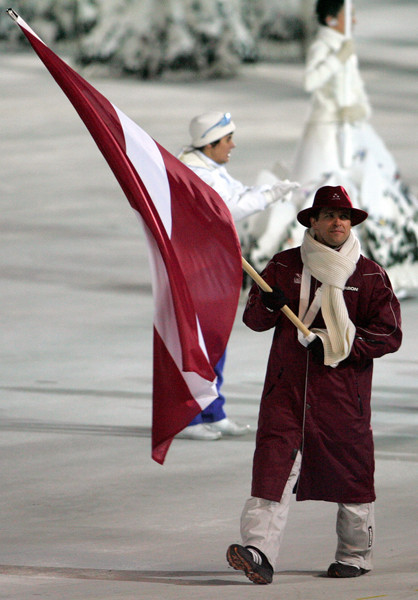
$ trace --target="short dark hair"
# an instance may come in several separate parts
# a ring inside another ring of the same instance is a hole
[[[209,146],[210,145],[212,147],[216,147],[216,145],[218,145],[222,138],[219,139],[213,142],[210,142]],[[208,144],[205,145],[194,149],[200,150],[199,151],[203,152],[204,149]]]
[[[344,5],[344,0],[317,0],[315,12],[318,20],[321,25],[326,25],[326,18],[329,16],[336,17]]]
[[[315,221],[317,221],[319,217],[319,215],[321,208],[316,208],[312,210],[309,216],[310,218],[314,218]]]

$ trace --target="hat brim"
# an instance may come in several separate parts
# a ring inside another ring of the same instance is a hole
[[[297,216],[297,220],[304,226],[308,228],[311,228],[310,217],[319,209],[310,207],[299,212]],[[351,225],[355,226],[366,220],[368,216],[367,212],[360,209],[354,208],[350,208],[351,220]],[[346,209],[346,207],[341,207],[341,209]]]

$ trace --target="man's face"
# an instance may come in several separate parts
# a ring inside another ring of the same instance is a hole
[[[228,162],[230,158],[230,153],[232,149],[236,147],[233,138],[233,134],[231,133],[221,138],[219,142],[215,146],[207,145],[204,149],[204,153],[210,158],[214,161],[219,164],[224,164]]]
[[[318,219],[311,217],[310,222],[315,234],[315,239],[321,243],[330,247],[337,247],[342,245],[348,238],[351,230],[351,218],[349,209],[344,209],[322,208],[318,216]]]

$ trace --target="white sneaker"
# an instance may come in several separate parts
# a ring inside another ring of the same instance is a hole
[[[222,433],[219,431],[212,430],[208,425],[204,424],[197,424],[188,426],[175,436],[176,438],[185,439],[199,440],[206,441],[212,441],[220,439],[222,437]]]
[[[214,432],[219,432],[223,435],[228,436],[241,436],[246,434],[250,432],[250,425],[240,425],[233,421],[228,418],[223,419],[212,423],[205,424]]]

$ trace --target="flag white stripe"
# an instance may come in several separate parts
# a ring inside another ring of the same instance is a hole
[[[145,225],[139,212],[135,211],[139,220],[142,222],[148,242],[148,250],[155,304],[154,325],[189,389],[199,406],[203,409],[217,397],[216,378],[211,382],[192,372],[185,372],[182,368],[182,353],[177,321],[167,271],[154,237]],[[160,216],[169,237],[171,237],[172,226],[171,209],[171,194],[165,165],[158,147],[153,139],[133,121],[113,104],[121,125],[125,141],[127,155],[143,182]],[[195,313],[199,344],[205,355],[209,360],[206,347],[197,315]]]
[[[196,373],[182,371],[182,353],[174,307],[167,272],[155,239],[143,221],[141,216],[138,212],[134,211],[142,224],[148,241],[147,247],[148,251],[155,305],[154,325],[192,395],[203,411],[218,395],[216,387],[216,378],[211,382],[203,378]],[[200,327],[198,323],[199,341],[202,348],[206,355],[206,349]]]
[[[23,19],[19,16],[17,16],[17,18],[15,20],[18,25],[25,28],[27,31],[35,37],[46,46],[45,42],[39,37]]]
[[[158,147],[152,138],[133,121],[122,112],[116,106],[112,105],[118,116],[124,135],[126,147],[126,153],[142,180],[157,210],[166,230],[168,237],[171,238],[172,226],[170,187],[164,162]]]

